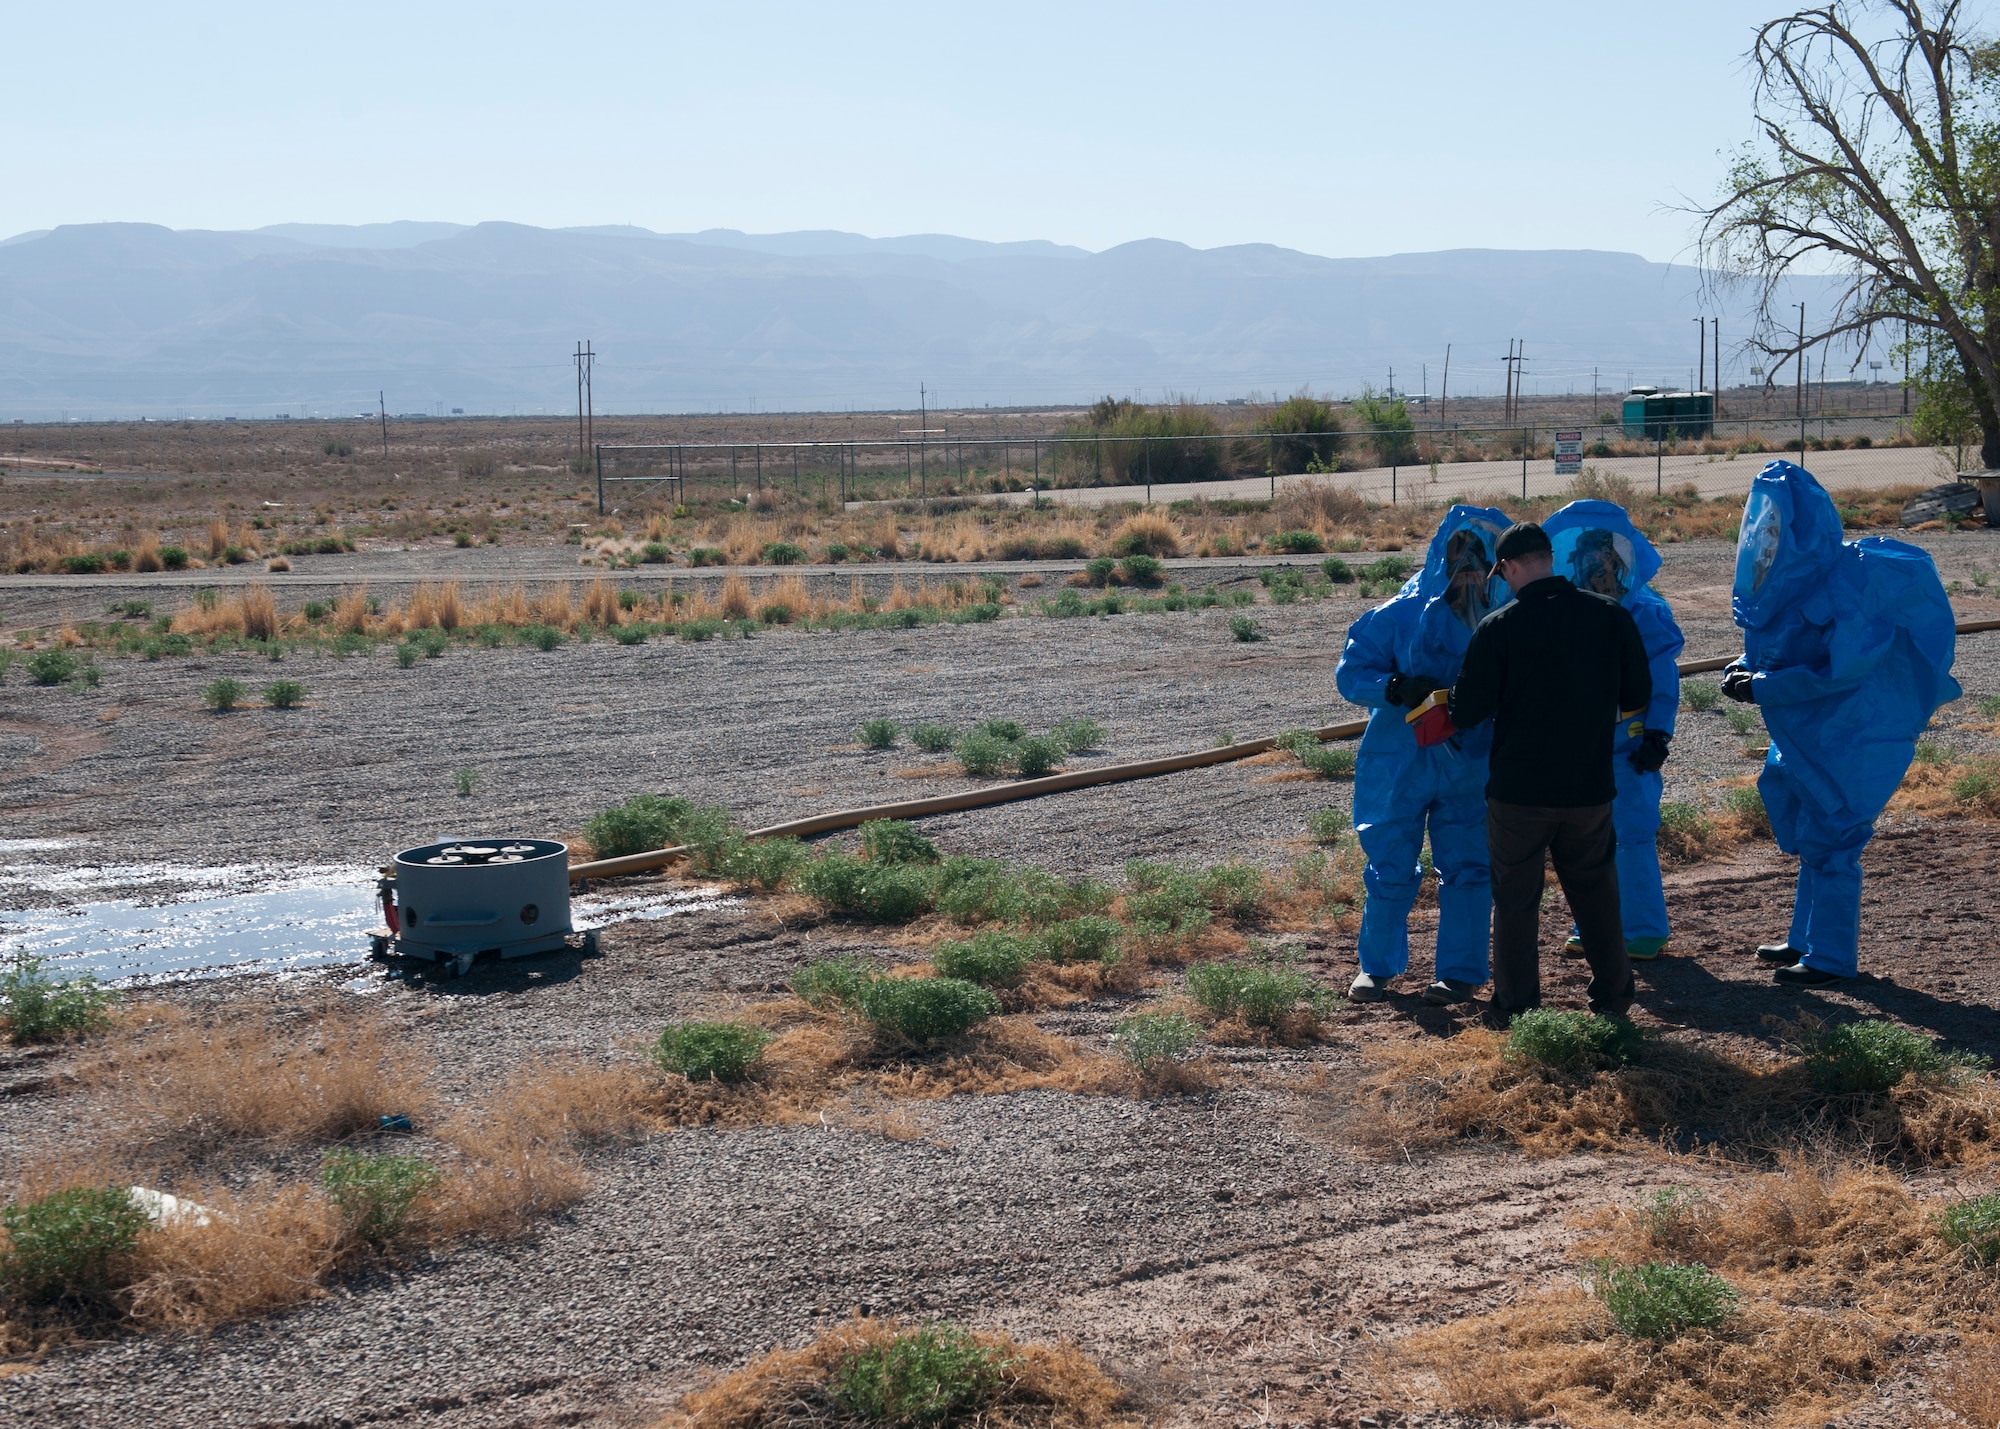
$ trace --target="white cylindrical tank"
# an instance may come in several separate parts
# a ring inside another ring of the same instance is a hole
[[[571,930],[567,847],[560,842],[538,839],[462,839],[409,849],[395,856],[396,954],[407,957],[457,961],[463,967],[484,953],[510,958],[562,948]]]

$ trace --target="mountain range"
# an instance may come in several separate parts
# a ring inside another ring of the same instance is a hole
[[[176,230],[138,222],[65,226],[0,241],[0,418],[346,415],[386,402],[390,411],[500,413],[574,410],[574,343],[593,344],[593,398],[599,412],[897,409],[916,406],[920,384],[947,407],[1064,404],[1113,394],[1210,399],[1311,389],[1338,396],[1368,385],[1438,391],[1449,344],[1452,394],[1497,393],[1509,340],[1525,341],[1528,391],[1621,389],[1634,380],[1685,384],[1696,363],[1695,314],[1716,311],[1696,269],[1608,251],[1463,250],[1335,260],[1263,244],[1204,249],[1152,238],[1097,252],[1041,241],[994,243],[939,234],[877,239],[839,231],[658,233],[627,226],[545,230],[513,223],[282,224],[253,231]],[[1747,313],[1720,311],[1731,380],[1748,380]]]

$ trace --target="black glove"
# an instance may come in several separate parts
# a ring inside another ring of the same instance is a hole
[[[1662,767],[1669,754],[1670,737],[1666,731],[1648,728],[1644,732],[1638,745],[1627,756],[1633,770],[1643,775],[1656,772]]]
[[[1743,703],[1756,703],[1753,687],[1754,674],[1748,667],[1738,664],[1733,664],[1725,669],[1720,688],[1723,695],[1732,700]]]
[[[1416,709],[1431,693],[1446,687],[1440,682],[1425,676],[1395,674],[1390,677],[1385,690],[1385,696],[1389,703],[1409,709]]]

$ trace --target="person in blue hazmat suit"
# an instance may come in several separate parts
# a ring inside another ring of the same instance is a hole
[[[1493,571],[1495,544],[1511,522],[1499,509],[1455,505],[1447,512],[1431,541],[1424,565],[1391,600],[1367,612],[1350,627],[1336,672],[1336,686],[1347,701],[1371,710],[1357,755],[1353,809],[1354,826],[1367,861],[1363,879],[1367,895],[1359,937],[1360,972],[1350,990],[1356,1001],[1380,1001],[1409,964],[1408,918],[1422,881],[1421,854],[1427,830],[1439,886],[1439,930],[1434,975],[1425,999],[1439,1005],[1467,1001],[1488,979],[1491,903],[1487,856],[1485,791],[1490,726],[1468,731],[1434,747],[1421,748],[1407,717],[1433,692],[1454,683],[1474,627],[1512,594]]]
[[[1963,693],[1952,675],[1956,621],[1930,555],[1919,548],[1884,537],[1845,542],[1836,505],[1809,472],[1788,461],[1773,461],[1753,481],[1740,529],[1732,602],[1735,623],[1744,630],[1744,654],[1724,673],[1723,694],[1759,706],[1771,741],[1758,784],[1778,847],[1800,859],[1795,907],[1785,941],[1756,949],[1780,983],[1814,987],[1857,976],[1862,850],[1912,760],[1916,741],[1937,708]]]
[[[1616,863],[1627,957],[1638,961],[1656,958],[1669,940],[1670,928],[1656,843],[1663,786],[1660,770],[1668,755],[1679,701],[1678,656],[1686,643],[1667,602],[1649,584],[1660,568],[1660,556],[1622,507],[1607,501],[1579,500],[1566,505],[1541,523],[1553,547],[1554,570],[1580,588],[1620,601],[1633,616],[1643,640],[1654,692],[1645,710],[1622,712],[1613,756]],[[1581,952],[1581,937],[1571,937],[1569,948]]]

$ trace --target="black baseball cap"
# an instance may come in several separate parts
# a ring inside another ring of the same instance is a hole
[[[1538,522],[1516,522],[1502,534],[1495,548],[1495,561],[1523,558],[1552,552],[1552,544]]]

